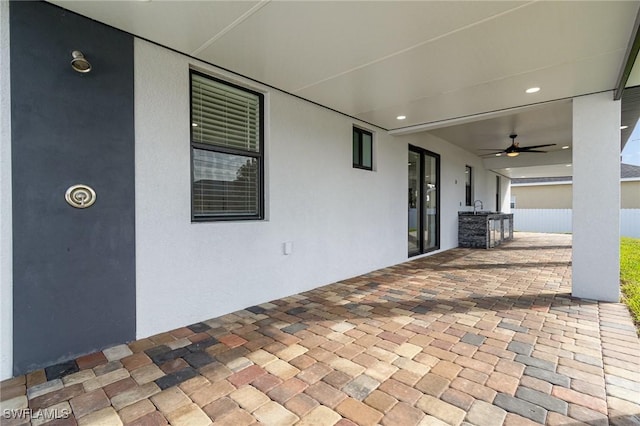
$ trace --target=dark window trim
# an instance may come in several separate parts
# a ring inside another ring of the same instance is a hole
[[[265,199],[264,165],[265,161],[264,146],[264,94],[230,82],[190,68],[189,73],[189,100],[190,118],[188,122],[190,138],[190,201],[191,223],[207,222],[240,221],[253,221],[265,219]],[[259,115],[259,152],[247,151],[240,150],[227,147],[198,143],[193,140],[192,76],[193,74],[210,79],[217,82],[258,96],[260,108]],[[195,217],[194,212],[193,188],[194,180],[194,149],[258,158],[258,176],[259,180],[258,191],[258,213],[254,215],[220,215],[201,217],[203,216]]]
[[[474,185],[473,178],[473,167],[468,165],[465,165],[465,171],[469,171],[469,175],[470,193],[468,198],[467,199],[466,180],[466,176],[465,179],[465,206],[473,206],[473,183]]]
[[[440,155],[426,149],[409,144],[409,150],[420,154],[420,169],[423,174],[420,178],[419,188],[420,196],[421,198],[424,193],[424,176],[425,156],[430,156],[434,158],[436,163],[436,177],[437,181],[436,202],[436,243],[434,247],[426,249],[425,247],[424,234],[424,203],[421,199],[418,221],[419,225],[419,231],[422,235],[420,238],[420,243],[419,252],[413,253],[409,252],[407,257],[413,257],[439,250],[440,249],[441,223],[441,190],[442,186],[441,181],[441,159]]]
[[[353,157],[353,168],[355,168],[372,171],[373,169],[373,161],[374,143],[373,132],[353,125],[352,136],[354,131],[359,134],[359,141],[358,139],[359,147],[359,157],[357,160]],[[371,166],[364,166],[363,155],[363,139],[362,135],[367,134],[371,137]],[[353,146],[353,139],[352,144]]]

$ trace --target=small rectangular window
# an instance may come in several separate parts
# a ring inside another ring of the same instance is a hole
[[[473,206],[473,191],[472,193],[473,184],[472,167],[468,166],[465,166],[465,206]]]
[[[191,76],[191,124],[192,176],[192,217],[193,221],[214,220],[246,220],[263,218],[263,128],[263,95],[192,71]]]
[[[371,132],[355,127],[353,129],[353,167],[369,170],[372,170],[373,160],[373,136]]]

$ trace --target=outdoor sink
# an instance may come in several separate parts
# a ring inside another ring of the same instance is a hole
[[[499,245],[504,241],[513,239],[513,214],[480,210],[475,212],[471,211],[460,211],[458,219],[458,243],[460,247],[487,248],[492,248]]]

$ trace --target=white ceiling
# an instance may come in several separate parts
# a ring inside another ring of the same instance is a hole
[[[623,63],[640,2],[634,1],[395,1],[70,1],[53,0],[55,4],[139,36],[390,130],[569,98],[580,95],[614,89]],[[503,116],[484,123],[463,124],[458,128],[441,129],[433,132],[473,152],[484,147],[508,147],[510,131],[518,132],[520,145],[563,142],[571,140],[570,103],[552,103],[510,116]],[[542,88],[537,94],[526,94],[525,89],[534,86]],[[406,121],[396,120],[397,115],[407,115]]]
[[[491,118],[430,130],[432,134],[462,147],[484,158],[485,167],[498,171],[505,176],[520,177],[521,172],[515,168],[541,165],[561,165],[562,169],[547,167],[536,172],[536,176],[556,176],[559,171],[561,176],[567,175],[566,164],[571,163],[572,145],[572,104],[570,100],[563,100],[541,105],[535,105]],[[522,147],[546,144],[555,144],[555,146],[539,148],[547,153],[527,153],[514,158],[503,156],[497,157],[491,153],[507,148],[511,144],[510,133],[517,134],[516,142]],[[529,176],[535,173],[528,169]],[[563,149],[566,145],[570,148]]]
[[[497,148],[497,150],[506,148],[511,144],[510,133],[519,134],[515,141],[522,146],[526,146],[546,144],[556,144],[556,146],[541,148],[547,151],[560,150],[562,146],[571,145],[572,137],[572,104],[569,99],[542,105],[535,105],[515,113],[459,125],[432,130],[429,132],[458,145],[467,145],[469,149],[478,154],[487,154],[479,150]]]

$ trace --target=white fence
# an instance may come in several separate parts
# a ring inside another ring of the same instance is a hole
[[[620,232],[622,236],[640,238],[640,209],[621,209],[621,219]]]
[[[558,233],[572,233],[572,209],[511,209],[514,216],[514,230],[519,231],[535,232]],[[622,236],[640,238],[640,209],[620,209],[620,232]]]

